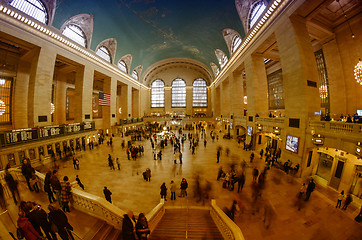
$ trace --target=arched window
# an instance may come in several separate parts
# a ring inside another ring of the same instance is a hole
[[[206,82],[204,79],[198,78],[200,79],[196,79],[193,83],[193,107],[207,107],[207,87]]]
[[[186,107],[186,84],[184,80],[179,78],[177,79],[175,79],[172,83],[172,107]]]
[[[48,14],[46,9],[44,5],[41,1],[37,0],[14,0],[9,4],[13,7],[36,19],[37,20],[45,24],[48,24]]]
[[[228,59],[226,55],[224,53],[219,60],[220,67],[221,69],[225,66],[228,61]]]
[[[242,41],[240,37],[236,35],[233,40],[232,45],[232,53],[234,53],[240,45]]]
[[[138,79],[138,75],[136,71],[134,70],[133,69],[131,76],[132,74],[132,77],[136,79],[137,81]]]
[[[86,48],[87,42],[85,34],[81,28],[73,24],[70,24],[66,26],[63,31],[62,34],[74,41],[80,45]]]
[[[111,62],[111,59],[109,50],[106,47],[103,46],[99,47],[95,54],[102,58],[108,62],[112,63]]]
[[[151,85],[151,107],[164,107],[165,100],[164,83],[162,80],[155,80]]]
[[[128,72],[127,69],[126,63],[122,60],[121,59],[118,63],[118,68],[122,71],[126,73]]]
[[[248,20],[248,30],[249,30],[253,27],[256,22],[260,17],[266,8],[266,5],[264,1],[259,1],[255,3],[254,3],[251,9]]]

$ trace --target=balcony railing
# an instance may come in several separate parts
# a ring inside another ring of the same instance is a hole
[[[311,121],[313,120],[309,121],[309,127],[314,128],[317,130],[321,130],[321,131],[337,133],[348,134],[362,134],[362,124],[354,123],[350,123],[334,121],[329,122],[327,121]]]

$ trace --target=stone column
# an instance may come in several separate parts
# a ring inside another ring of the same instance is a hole
[[[76,69],[75,92],[75,109],[76,107],[75,122],[92,121],[92,97],[93,89],[94,69],[89,66],[81,66]],[[112,105],[112,98],[111,103]]]
[[[165,112],[172,112],[171,103],[172,105],[171,95],[172,89],[171,87],[167,87],[165,86]]]
[[[133,88],[132,91],[132,117],[137,118],[135,117],[139,117],[139,113],[140,107],[139,105],[140,101],[139,102],[140,95],[140,91],[137,89]]]
[[[129,86],[128,84],[127,89],[127,118],[132,117],[133,117],[132,114],[132,103],[133,105],[132,100],[132,86]]]
[[[122,109],[121,119],[129,118],[128,117],[128,85],[122,85],[120,89],[120,94],[119,101],[120,105],[119,105]]]
[[[221,100],[221,93],[220,95],[221,89],[221,85],[220,85],[216,87],[215,86],[214,104],[215,108],[214,106],[214,117],[219,117],[221,114],[220,110]]]
[[[230,82],[232,82],[231,92],[232,106],[232,112],[233,116],[241,117],[244,113],[244,107],[243,100],[244,102],[243,95],[244,97],[243,80],[242,73],[237,71],[233,72],[230,76]]]
[[[67,89],[66,80],[66,75],[64,74],[59,73],[57,76],[55,88],[55,94],[54,98],[55,112],[53,118],[55,124],[56,124],[66,123],[66,93]]]
[[[268,112],[267,83],[267,79],[265,67],[264,58],[262,55],[253,54],[253,55],[247,57],[245,61],[245,65],[246,81],[248,89],[247,90],[247,99],[248,103],[247,104],[248,109],[247,116],[255,116],[256,113],[259,113],[259,115],[264,114]]]
[[[34,49],[34,55],[33,60],[31,65],[29,85],[28,100],[28,123],[29,127],[33,127],[51,125],[51,117],[50,110],[51,96],[53,77],[54,70],[56,57],[56,54],[53,49],[47,48],[47,46],[42,47]]]
[[[193,87],[191,86],[186,86],[186,114],[192,116],[193,116]]]
[[[221,108],[221,113],[223,116],[223,118],[230,118],[230,107],[231,103],[230,96],[230,85],[229,80],[228,78],[224,80],[221,85],[222,85],[221,92],[222,97]]]
[[[149,115],[151,106],[150,105],[150,90],[147,89],[141,86],[140,89],[140,116]]]
[[[330,105],[331,114],[347,114],[347,103],[346,94],[340,94],[346,92],[345,79],[342,66],[343,66],[342,61],[340,56],[340,52],[337,44],[336,39],[333,39],[322,45],[325,61],[329,85]]]
[[[13,125],[15,129],[26,128],[28,127],[28,95],[29,79],[30,75],[29,74],[31,65],[28,61],[20,60],[18,66],[17,72],[16,83],[14,89],[14,95],[17,98],[13,98]]]
[[[111,130],[111,126],[115,125],[116,121],[117,121],[116,116],[116,112],[117,84],[117,80],[113,78],[109,77],[104,78],[103,88],[103,92],[111,95],[110,104],[110,106],[102,106],[103,129],[109,129],[110,132]]]

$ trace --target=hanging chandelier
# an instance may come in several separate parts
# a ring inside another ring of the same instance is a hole
[[[55,106],[52,102],[50,108],[51,106],[51,110],[50,113],[53,114],[54,114],[55,110]]]
[[[358,84],[362,85],[362,62],[360,58],[359,61],[356,65],[354,69],[354,75],[356,80]]]
[[[319,89],[320,94],[320,98],[325,99],[328,97],[328,89],[327,85],[321,85]]]

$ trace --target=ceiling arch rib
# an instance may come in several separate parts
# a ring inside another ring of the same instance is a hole
[[[235,38],[238,37],[241,41],[242,39],[240,35],[237,31],[233,30],[234,29],[227,28],[222,31],[223,36],[229,51],[230,57],[234,51],[233,50],[234,48],[233,43]]]
[[[115,58],[117,46],[117,42],[115,38],[104,39],[101,43],[100,42],[96,48],[95,52],[97,52],[99,48],[103,47],[107,48],[108,51],[109,49],[110,59],[111,57],[110,62],[112,65]]]

